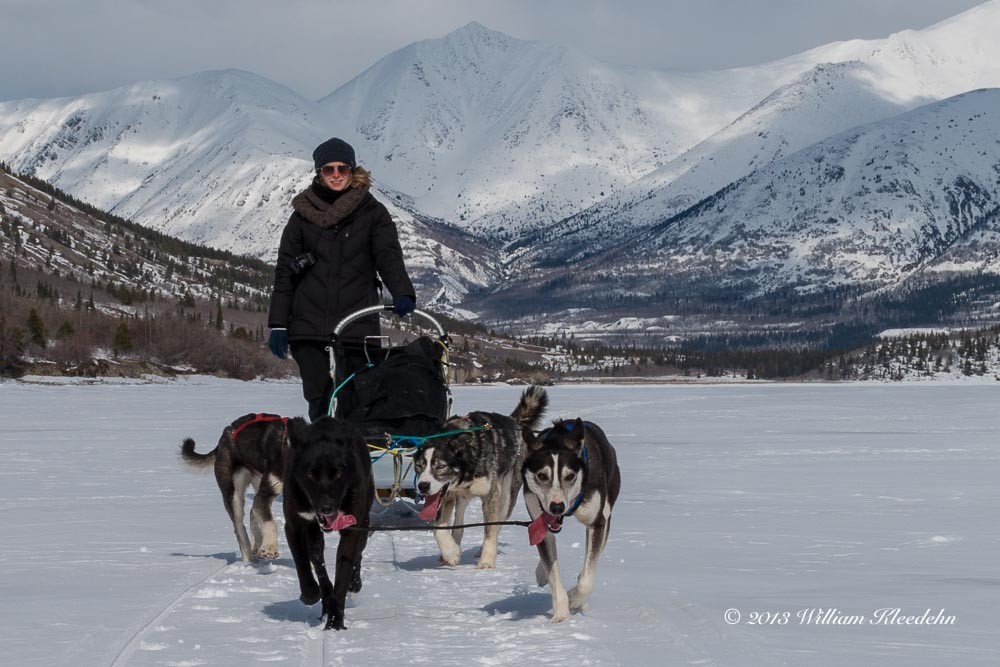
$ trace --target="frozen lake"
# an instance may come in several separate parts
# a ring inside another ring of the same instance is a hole
[[[476,571],[473,556],[482,532],[467,530],[461,566],[438,567],[436,546],[430,533],[377,533],[365,553],[365,587],[346,615],[347,632],[322,632],[318,607],[303,607],[282,534],[278,562],[243,566],[214,479],[182,469],[177,456],[182,437],[193,436],[202,452],[213,448],[223,425],[253,410],[299,415],[305,408],[296,384],[235,382],[203,378],[162,385],[47,386],[0,382],[0,490],[7,546],[0,553],[0,655],[6,665],[402,665],[741,665],[1000,665],[1000,645],[993,615],[1000,607],[1000,488],[1000,385],[746,385],[550,387],[550,417],[582,416],[601,425],[617,448],[624,482],[589,610],[561,624],[549,624],[550,596],[534,585],[535,552],[521,527],[504,528],[496,571]],[[455,387],[455,411],[513,409],[521,387]],[[571,586],[582,562],[583,528],[571,520],[558,539],[563,580]],[[528,517],[520,501],[513,519]]]

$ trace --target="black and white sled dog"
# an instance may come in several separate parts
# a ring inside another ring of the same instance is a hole
[[[484,522],[504,521],[509,518],[521,486],[521,468],[525,454],[524,432],[536,427],[549,401],[544,388],[533,386],[525,391],[510,416],[489,412],[473,412],[463,417],[452,417],[442,426],[443,433],[456,430],[455,434],[432,440],[415,455],[418,492],[426,497],[420,516],[438,526],[461,525],[464,520],[464,512],[473,496],[482,500]],[[456,566],[460,560],[463,529],[434,531],[441,555],[441,563]],[[478,570],[495,567],[500,526],[484,527],[484,538],[477,565]]]
[[[197,454],[195,440],[188,438],[181,444],[181,456],[184,463],[197,471],[213,468],[226,510],[231,519],[243,562],[249,562],[258,558],[273,559],[278,557],[277,530],[271,511],[273,500],[281,492],[283,469],[282,449],[286,434],[285,419],[276,415],[247,414],[225,427],[215,449],[206,454]],[[251,540],[244,524],[244,510],[246,490],[251,484],[256,488],[250,518]]]
[[[288,421],[289,444],[284,461],[284,510],[286,538],[296,567],[302,602],[311,606],[322,599],[323,614],[328,618],[324,629],[345,629],[344,608],[347,593],[361,591],[361,563],[368,536],[367,530],[345,530],[351,527],[367,528],[374,495],[371,460],[362,434],[353,424],[330,417],[323,417],[309,425],[300,417]],[[335,564],[335,577],[332,583],[326,570],[324,533],[340,531]]]
[[[534,523],[529,528],[529,540],[537,545],[540,561],[535,574],[539,586],[549,585],[553,602],[553,622],[561,622],[569,617],[570,611],[583,609],[593,589],[597,562],[607,542],[613,507],[620,491],[620,473],[614,449],[599,426],[577,419],[570,421],[559,420],[536,436],[526,434],[528,452],[523,468],[526,507]],[[576,584],[567,595],[560,578],[554,534],[559,531],[566,516],[573,516],[586,526],[586,549],[583,567]]]

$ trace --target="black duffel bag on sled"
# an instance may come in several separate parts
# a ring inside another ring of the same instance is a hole
[[[367,366],[347,377],[338,377],[337,367],[344,367],[344,351],[338,337],[350,323],[377,313],[391,312],[391,306],[385,305],[362,309],[346,317],[337,325],[331,338],[330,353],[330,373],[336,383],[328,414],[337,414],[338,395],[350,384],[353,395],[342,417],[358,425],[365,435],[371,453],[377,497],[391,501],[400,495],[414,496],[412,486],[403,482],[411,467],[401,460],[422,444],[422,437],[435,434],[450,415],[452,401],[449,385],[449,337],[437,320],[423,311],[415,310],[412,315],[426,321],[437,332],[437,337],[422,335],[410,342],[395,347],[389,346],[387,336],[370,337],[364,342]]]

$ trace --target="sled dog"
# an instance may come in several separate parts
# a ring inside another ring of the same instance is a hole
[[[531,543],[537,545],[540,561],[536,571],[536,579],[539,586],[549,585],[553,603],[553,622],[560,622],[568,618],[571,610],[583,609],[593,589],[597,562],[607,542],[612,510],[620,490],[620,473],[614,449],[599,426],[577,419],[570,421],[559,420],[538,435],[526,434],[528,452],[522,468],[527,509],[533,521],[528,533]],[[574,587],[567,594],[560,579],[554,534],[561,530],[563,518],[573,516],[586,526],[586,548],[583,568]]]
[[[442,426],[443,434],[453,430],[458,433],[432,440],[414,455],[418,492],[426,498],[420,516],[438,526],[461,525],[464,520],[464,513],[473,496],[482,499],[484,522],[503,521],[509,518],[521,486],[521,467],[525,454],[524,431],[536,427],[548,403],[547,394],[542,387],[532,386],[525,391],[510,416],[489,412],[473,412],[463,417],[452,417]],[[434,530],[442,564],[457,565],[460,560],[463,529]],[[477,569],[495,568],[500,526],[486,526]]]
[[[258,558],[273,559],[278,557],[277,530],[271,511],[273,501],[282,488],[282,444],[285,438],[285,420],[277,415],[249,414],[236,420],[224,429],[215,449],[206,454],[197,454],[195,441],[190,438],[184,440],[181,447],[182,461],[193,469],[202,470],[213,468],[226,511],[231,519],[243,562],[249,562]],[[245,490],[252,484],[255,490],[250,519],[252,540],[248,537],[244,521]]]
[[[310,425],[300,418],[291,419],[288,424],[289,445],[285,454],[283,481],[284,485],[284,509],[286,539],[294,561],[300,589],[300,600],[308,606],[322,600],[322,610],[327,619],[325,629],[345,629],[344,612],[346,593],[361,591],[361,562],[368,535],[365,530],[344,530],[354,525],[367,529],[374,493],[371,460],[362,434],[353,424],[330,417],[322,417]],[[324,559],[324,532],[341,531],[336,553],[334,582],[330,581]]]

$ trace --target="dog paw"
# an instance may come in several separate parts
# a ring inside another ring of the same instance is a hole
[[[277,547],[270,548],[264,547],[254,554],[255,560],[258,559],[273,560],[279,558],[279,552]]]
[[[299,598],[302,603],[308,606],[314,605],[321,600],[321,593],[318,587],[314,590],[302,591]]]
[[[487,561],[485,560],[481,560],[476,564],[476,569],[482,570],[485,569],[495,569],[495,562],[491,560]]]
[[[439,557],[439,561],[441,565],[456,566],[460,563],[460,554],[456,553],[457,554],[443,554]]]
[[[339,618],[331,616],[328,620],[323,630],[328,630],[332,629],[337,630],[347,630],[346,626],[342,617]]]
[[[564,610],[566,611],[553,612],[553,616],[550,622],[553,623],[560,623],[567,620],[570,615],[568,610]]]
[[[577,591],[579,590],[575,587],[568,592],[568,598],[569,608],[574,611],[581,610],[585,610],[589,596]]]
[[[459,564],[461,557],[461,551],[457,546],[454,548],[445,548],[441,550],[440,561],[443,565],[456,566]]]

